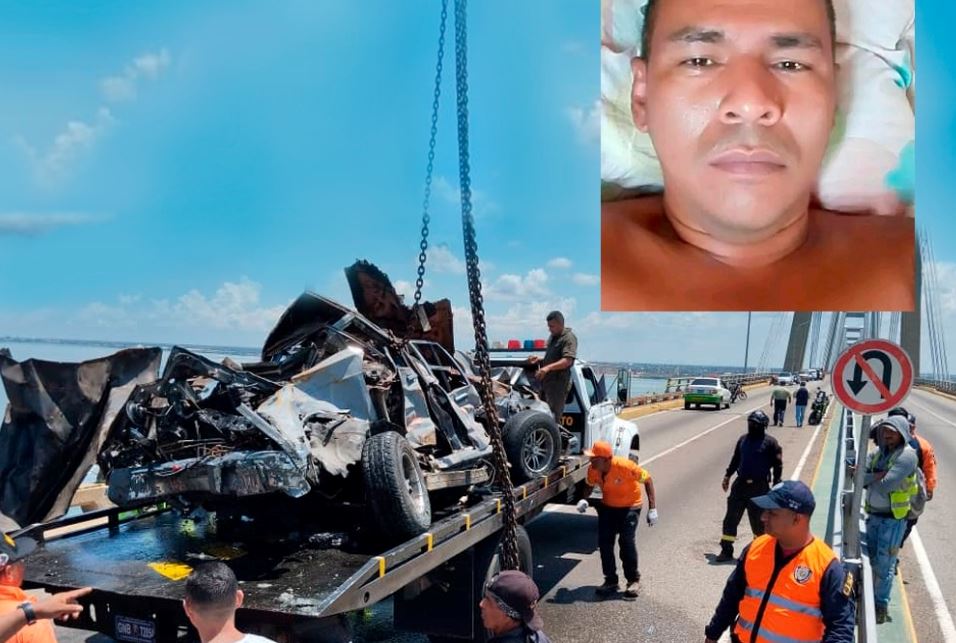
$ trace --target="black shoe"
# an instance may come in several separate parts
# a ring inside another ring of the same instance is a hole
[[[598,587],[595,591],[598,596],[610,596],[617,593],[619,590],[619,585],[617,581],[611,582],[606,580],[605,583]]]
[[[625,590],[623,593],[624,596],[630,598],[638,598],[640,590],[639,581],[633,581],[627,583]]]
[[[883,624],[887,622],[892,622],[892,619],[888,613],[888,609],[887,606],[876,606],[876,624]]]
[[[732,550],[728,551],[723,549],[715,558],[715,562],[721,563],[735,560]]]

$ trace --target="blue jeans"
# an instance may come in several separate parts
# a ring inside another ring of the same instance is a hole
[[[797,404],[795,407],[795,418],[797,426],[802,426],[806,409],[806,405]]]
[[[888,517],[869,515],[866,520],[866,545],[874,577],[874,588],[875,602],[878,607],[885,607],[889,604],[890,595],[894,579],[894,572],[899,550],[907,523],[905,519],[896,519]]]

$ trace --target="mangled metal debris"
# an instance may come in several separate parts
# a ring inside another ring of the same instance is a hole
[[[184,507],[203,506],[212,510],[243,498],[278,493],[294,498],[309,496],[369,505],[373,522],[390,536],[405,537],[425,530],[432,520],[428,491],[484,483],[491,479],[491,446],[470,364],[454,352],[450,302],[422,305],[427,323],[403,303],[386,276],[371,264],[361,261],[346,270],[358,312],[314,293],[304,293],[289,306],[264,342],[259,363],[218,363],[182,348],[173,348],[160,376],[108,380],[78,404],[88,417],[78,423],[98,439],[83,442],[86,462],[95,457],[107,481],[109,498],[120,506],[169,498]],[[496,382],[496,396],[502,421],[533,408],[544,411],[543,422],[550,422],[546,407],[529,389],[503,380]],[[73,417],[61,420],[39,397],[29,422],[51,432],[77,426]],[[105,389],[123,390],[122,402],[111,396],[111,412],[99,413]],[[59,378],[69,379],[75,365],[50,365]],[[10,402],[22,423],[24,403],[15,390]],[[158,352],[148,353],[153,374],[157,371]],[[22,427],[0,434],[0,446]],[[3,377],[14,376],[8,357]],[[24,490],[3,486],[21,497]]]

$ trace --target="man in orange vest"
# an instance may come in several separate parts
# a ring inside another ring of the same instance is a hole
[[[728,627],[733,627],[731,640],[742,643],[762,643],[787,640],[818,641],[825,643],[850,643],[854,642],[855,610],[852,598],[853,580],[830,547],[811,533],[809,521],[816,503],[809,488],[800,481],[785,481],[775,486],[765,495],[751,500],[761,509],[765,532],[744,549],[726,584],[721,601],[705,631],[705,643],[715,643]]]
[[[636,531],[642,506],[641,483],[646,487],[649,509],[646,522],[652,527],[657,521],[656,499],[653,482],[649,473],[627,457],[614,456],[610,443],[597,440],[585,454],[590,457],[590,466],[584,498],[589,496],[595,484],[601,487],[602,497],[597,507],[598,517],[598,537],[602,566],[605,582],[596,590],[599,596],[609,596],[620,590],[614,551],[614,538],[619,537],[621,561],[626,582],[624,596],[634,598],[638,596],[640,576],[636,543]],[[582,500],[578,505],[579,510],[588,508],[586,501]]]

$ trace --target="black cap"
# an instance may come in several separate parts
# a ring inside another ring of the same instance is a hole
[[[19,537],[15,539],[5,533],[0,540],[0,568],[19,561],[28,556],[36,550],[38,544],[33,539],[25,537]]]
[[[539,599],[539,591],[533,580],[522,572],[514,570],[505,570],[496,575],[487,586],[486,591],[495,601],[500,608],[510,617],[521,622],[534,631],[542,630],[543,623],[536,611],[536,606]]]
[[[768,510],[773,509],[787,509],[801,514],[812,515],[815,508],[815,500],[811,491],[804,483],[799,481],[787,480],[776,485],[765,495],[756,497],[752,499],[753,504],[762,509]]]

